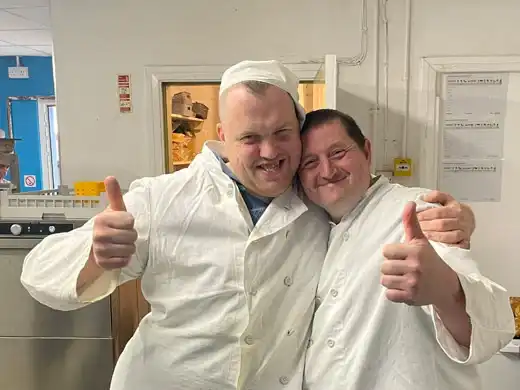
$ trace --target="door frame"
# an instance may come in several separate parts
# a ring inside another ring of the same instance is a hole
[[[511,73],[520,73],[520,56],[478,56],[428,57],[421,58],[419,96],[416,115],[422,123],[420,172],[419,179],[421,188],[438,188],[441,158],[440,150],[443,131],[439,122],[441,106],[441,80],[445,75],[455,73],[484,73],[488,72]]]
[[[325,78],[325,103],[327,108],[333,109],[337,109],[337,100],[338,78],[338,64],[336,55],[326,55],[324,64]]]
[[[48,113],[48,106],[56,106],[56,101],[55,97],[41,97],[37,99],[38,105],[39,137],[40,136],[41,167],[42,171],[42,183],[43,189],[51,189],[51,184],[53,181],[53,170],[51,148],[51,144],[50,131],[51,131]]]
[[[143,138],[148,143],[147,148],[151,153],[148,170],[150,176],[165,174],[165,159],[164,136],[163,87],[163,83],[201,83],[205,82],[210,83],[220,82],[223,73],[230,65],[182,65],[160,66],[145,66],[145,95],[146,113],[144,117],[143,129],[146,133]],[[300,81],[313,81],[323,62],[310,62],[308,63],[284,63],[289,69],[293,71]],[[333,84],[337,85],[337,75]]]

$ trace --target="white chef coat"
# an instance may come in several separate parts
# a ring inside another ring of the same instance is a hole
[[[143,294],[151,306],[151,312],[145,316],[117,362],[111,386],[111,390],[178,390],[277,389],[302,390],[304,356],[308,342],[317,284],[325,256],[330,228],[325,214],[313,206],[307,205],[291,189],[273,200],[255,226],[234,182],[222,170],[219,161],[209,147],[219,152],[221,144],[209,142],[188,168],[176,173],[135,181],[124,198],[128,211],[135,216],[135,227],[138,233],[137,252],[128,266],[121,271],[107,272],[79,298],[76,293],[77,278],[88,257],[91,245],[92,221],[76,231],[47,237],[25,259],[21,281],[33,297],[43,303],[59,310],[68,310],[82,307],[87,301],[100,299],[111,293],[117,285],[134,278],[141,277]]]
[[[384,244],[402,242],[404,238],[402,223],[402,212],[407,201],[417,201],[418,210],[433,206],[419,200],[427,190],[416,188],[408,188],[390,183],[382,176],[370,189],[357,207],[332,228],[328,252],[318,287],[317,306],[306,362],[305,387],[309,390],[478,390],[480,381],[474,364],[488,359],[511,340],[514,330],[513,318],[507,292],[500,286],[480,275],[469,251],[432,242],[439,255],[457,272],[466,297],[466,309],[472,321],[472,336],[469,351],[455,341],[431,306],[415,307],[389,301],[385,296],[386,289],[380,284],[380,268],[383,261],[382,248]]]

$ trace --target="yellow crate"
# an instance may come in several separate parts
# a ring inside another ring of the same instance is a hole
[[[74,182],[74,192],[76,196],[99,196],[103,192],[105,192],[104,182],[90,181],[92,182]]]

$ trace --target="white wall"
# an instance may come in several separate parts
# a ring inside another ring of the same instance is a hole
[[[51,13],[54,41],[57,98],[64,184],[79,180],[100,180],[109,173],[118,176],[124,186],[137,177],[151,174],[149,161],[152,146],[147,142],[149,127],[144,118],[144,66],[182,64],[229,64],[240,60],[276,58],[291,61],[319,58],[328,53],[340,56],[353,56],[359,52],[361,0],[254,0],[192,0],[183,2],[167,0],[93,0],[87,1],[51,0]],[[413,0],[412,53],[411,72],[412,82],[411,113],[416,111],[420,58],[424,56],[520,54],[520,1],[514,0]],[[388,164],[399,154],[404,105],[403,85],[405,0],[389,0],[387,10],[389,22],[390,128],[387,134],[387,157],[382,161]],[[370,110],[375,98],[375,0],[369,0],[369,54],[361,67],[340,67],[339,108],[353,115],[370,136]],[[496,388],[511,390],[520,383],[520,361],[501,363],[501,357],[486,367],[486,382],[490,385],[497,382]],[[116,78],[117,73],[130,73],[132,77],[134,114],[126,115],[118,114]],[[412,115],[409,139],[409,154],[417,162],[420,123]],[[385,137],[379,130],[379,141]]]
[[[151,146],[146,143],[148,126],[144,121],[143,70],[144,65],[179,64],[226,64],[249,58],[275,58],[292,61],[320,58],[327,53],[348,57],[359,53],[361,0],[285,1],[272,0],[254,1],[228,0],[224,2],[197,0],[187,2],[122,0],[79,2],[52,0],[51,5],[62,152],[64,184],[79,180],[98,180],[109,174],[116,174],[124,184],[140,176],[151,174],[148,163]],[[515,17],[520,11],[520,6],[516,0],[434,0],[413,0],[412,53],[412,89],[417,86],[418,62],[421,56],[436,55],[450,55],[511,54],[520,52],[518,41],[520,26]],[[360,67],[340,67],[339,108],[353,114],[370,136],[370,110],[375,98],[375,0],[368,0],[369,16],[369,55]],[[390,122],[386,163],[399,154],[404,103],[403,89],[404,39],[404,0],[390,0],[387,7],[390,37],[389,54]],[[133,78],[134,113],[129,115],[118,114],[115,79],[117,73],[130,73]],[[417,142],[416,122],[412,117],[409,154],[416,158]],[[412,114],[416,100],[412,94],[411,103]]]
[[[324,53],[353,54],[358,51],[360,5],[354,2],[352,8],[348,2],[340,0],[323,1],[321,8],[311,7],[312,1],[303,2],[295,0],[277,1],[271,0],[255,1],[229,0],[223,1],[197,0],[181,2],[174,1],[96,0],[85,2],[57,0],[51,2],[59,122],[64,184],[79,180],[101,179],[108,174],[116,174],[124,184],[140,176],[149,174],[148,163],[151,146],[146,144],[148,125],[144,123],[143,78],[145,65],[178,64],[230,64],[247,58],[254,59],[278,58],[292,60],[322,57]],[[133,80],[134,113],[130,115],[119,115],[116,91],[116,73],[131,73]]]

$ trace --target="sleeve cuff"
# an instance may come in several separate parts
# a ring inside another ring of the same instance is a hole
[[[84,303],[94,303],[103,299],[111,294],[117,288],[120,274],[122,270],[118,269],[116,270],[106,271],[90,286],[81,294],[77,298],[79,302]]]
[[[457,273],[460,282],[466,298],[466,310],[471,322],[471,336],[469,349],[459,344],[444,325],[440,317],[433,307],[431,307],[431,314],[435,330],[435,336],[439,345],[449,358],[454,362],[465,365],[479,364],[488,360],[506,344],[510,341],[513,336],[512,329],[512,311],[508,304],[507,292],[502,287],[491,281],[477,275],[464,275]]]
[[[430,307],[431,317],[433,322],[437,343],[447,356],[453,361],[460,364],[468,364],[471,360],[473,349],[472,347],[474,343],[474,332],[472,327],[470,348],[462,346],[455,340],[449,331],[445,326],[439,315],[432,305]]]
[[[77,283],[80,272],[84,268],[86,260],[85,261],[77,264],[70,274],[70,277],[66,284],[68,287],[69,294],[69,299],[77,302],[83,305],[97,302],[111,294],[117,287],[121,271],[120,269],[108,271],[106,271],[80,295],[77,294]],[[92,242],[89,238],[80,250],[82,259],[88,259],[91,250]]]

